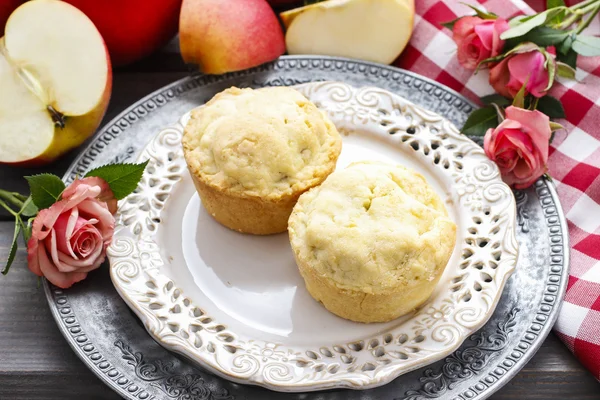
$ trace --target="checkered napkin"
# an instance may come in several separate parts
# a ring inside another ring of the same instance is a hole
[[[558,78],[550,94],[561,100],[566,112],[567,120],[559,121],[567,128],[557,132],[550,149],[549,172],[554,179],[563,208],[567,217],[571,249],[571,269],[565,301],[554,329],[558,335],[581,362],[600,380],[600,57],[579,57],[576,82]],[[415,0],[416,12],[413,35],[409,44],[395,65],[415,72],[433,79],[452,88],[477,103],[479,97],[494,93],[488,82],[488,71],[481,71],[476,75],[460,66],[456,57],[456,46],[452,40],[450,31],[442,27],[439,23],[452,20],[459,16],[472,14],[472,10],[454,0]],[[528,14],[545,9],[545,0],[476,0],[483,8],[506,19],[522,13]],[[596,19],[586,34],[600,34],[600,20]],[[475,0],[464,0],[475,5]]]

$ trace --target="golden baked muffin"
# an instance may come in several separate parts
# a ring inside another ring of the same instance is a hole
[[[360,322],[386,322],[411,312],[426,301],[433,291],[453,251],[457,229],[439,197],[420,174],[402,166],[373,162],[359,162],[333,173],[320,185],[300,197],[290,217],[288,229],[291,243],[300,272],[311,295],[333,313],[347,319]]]
[[[341,138],[332,122],[312,103],[296,90],[285,87],[266,88],[255,90],[232,87],[216,95],[205,105],[194,110],[185,128],[182,143],[187,165],[204,206],[217,221],[229,228],[246,233],[265,235],[286,231],[290,213],[299,196],[307,190],[318,185],[333,171],[341,149]]]

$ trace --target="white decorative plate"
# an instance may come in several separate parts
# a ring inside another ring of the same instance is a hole
[[[310,297],[298,272],[286,233],[264,237],[239,234],[216,223],[203,208],[186,169],[180,142],[187,114],[176,124],[163,130],[147,145],[138,160],[150,160],[138,190],[120,202],[114,239],[108,252],[111,276],[116,289],[141,320],[150,334],[162,345],[195,361],[210,371],[236,382],[260,385],[278,391],[307,391],[334,388],[364,389],[382,385],[402,374],[443,358],[451,353],[474,331],[483,326],[492,314],[507,279],[515,269],[518,251],[515,235],[515,201],[511,190],[502,182],[496,165],[489,160],[479,146],[460,134],[450,122],[387,91],[371,87],[357,89],[343,83],[321,82],[295,86],[327,113],[343,134],[343,148],[337,168],[359,160],[378,160],[396,162],[413,168],[423,174],[445,200],[448,210],[458,227],[455,249],[438,287],[427,303],[413,314],[385,324],[362,324],[343,320],[330,313]]]

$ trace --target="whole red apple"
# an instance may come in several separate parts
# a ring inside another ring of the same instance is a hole
[[[20,5],[26,0],[0,0],[0,37],[4,36],[4,30],[6,22],[11,13]]]
[[[269,4],[264,0],[236,0],[234,7],[229,0],[184,0],[182,6],[179,29],[179,35],[181,54],[186,63],[199,65],[202,71],[207,74],[218,74],[250,68],[274,60],[285,52],[285,40],[279,21]]]
[[[113,65],[118,66],[129,64],[147,56],[164,45],[175,36],[178,28],[179,14],[182,0],[63,0],[82,10],[94,23],[104,38],[110,54]]]

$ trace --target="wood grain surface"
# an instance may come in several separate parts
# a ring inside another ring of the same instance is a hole
[[[108,400],[119,399],[118,395],[106,386],[78,359],[60,333],[50,313],[42,287],[38,286],[37,277],[29,272],[26,265],[26,254],[22,245],[8,276],[0,276],[0,400],[48,400],[52,399],[71,400]],[[506,399],[582,400],[600,399],[600,385],[577,361],[555,335],[551,334],[538,352],[513,380],[490,398],[495,400]],[[180,61],[176,41],[162,51],[137,64],[115,71],[111,104],[103,122],[107,122],[136,100],[167,84],[186,76],[189,69]],[[76,150],[51,166],[39,169],[23,169],[0,167],[0,188],[25,192],[27,188],[22,176],[40,172],[53,172],[61,177],[76,155]],[[0,212],[0,263],[7,259],[13,229],[8,214]]]

